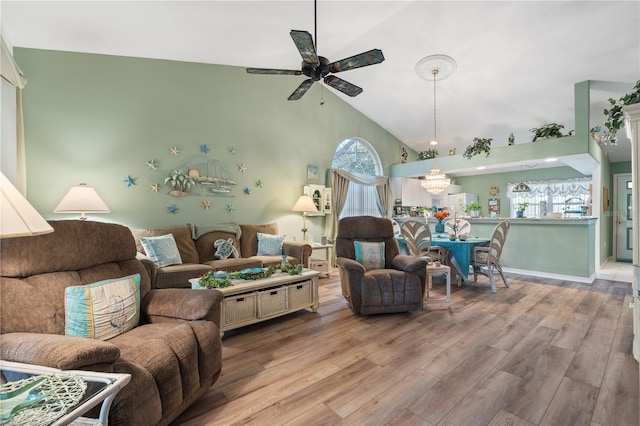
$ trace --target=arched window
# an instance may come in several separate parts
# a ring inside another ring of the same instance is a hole
[[[331,168],[372,176],[383,176],[382,163],[374,147],[363,139],[355,137],[342,141],[337,148],[332,161]]]
[[[381,160],[373,146],[363,139],[354,137],[345,140],[338,145],[333,158],[331,166],[333,169],[344,170],[352,173],[356,173],[369,176],[383,176]],[[350,181],[345,206],[338,218],[365,215],[380,217],[380,212],[377,204],[379,197],[375,186],[368,186],[360,184]]]

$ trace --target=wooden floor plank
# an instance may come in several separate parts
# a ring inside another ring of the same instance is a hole
[[[474,353],[474,357],[467,359],[440,381],[411,405],[409,410],[433,424],[439,423],[446,414],[459,405],[469,391],[482,379],[493,370],[495,366],[506,353],[489,346],[485,346]]]
[[[465,397],[464,404],[460,404],[456,410],[452,410],[437,426],[483,425],[489,424],[496,414],[510,397],[517,387],[521,379],[514,375],[498,370],[493,370],[490,374],[481,380]]]
[[[632,355],[631,285],[597,279],[594,285],[507,273],[509,288],[498,286],[497,294],[492,293],[484,276],[477,286],[453,287],[451,311],[439,303],[411,313],[364,316],[354,314],[343,300],[338,273],[331,276],[319,279],[320,306],[317,313],[307,310],[227,332],[223,340],[223,371],[218,381],[174,422],[172,426],[195,425],[225,426],[247,424],[270,426],[290,425],[354,425],[397,426],[488,425],[537,426],[542,425],[639,426],[638,365]],[[443,286],[436,282],[434,294],[442,291]]]
[[[615,352],[613,352],[610,358],[597,401],[595,412],[593,417],[593,421],[610,426],[637,425],[640,410],[639,403],[640,399],[639,392],[638,374],[629,374],[631,370],[638,367],[638,363],[631,355]]]
[[[591,421],[595,407],[599,388],[578,382],[565,377],[560,386],[539,426],[576,425],[586,425]]]
[[[402,386],[391,386],[386,391],[379,394],[357,410],[353,412],[343,419],[339,424],[350,425],[370,425],[374,426],[387,424],[406,410],[414,400],[415,396],[423,394],[431,387],[435,384],[438,378],[423,370],[418,370],[402,379]]]
[[[503,410],[500,410],[492,420],[488,426],[536,426],[531,423],[514,415]]]
[[[575,353],[567,350],[550,345],[546,345],[537,359],[528,358],[530,362],[519,364],[517,371],[509,371],[513,374],[521,378],[518,387],[504,406],[504,410],[535,424],[539,423],[553,398],[572,360]]]

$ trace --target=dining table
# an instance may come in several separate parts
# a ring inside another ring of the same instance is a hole
[[[488,244],[490,240],[487,238],[469,237],[465,240],[456,239],[452,241],[449,237],[433,236],[431,243],[432,246],[439,246],[449,251],[451,255],[451,259],[450,262],[456,273],[461,278],[465,285],[468,284],[468,279],[469,269],[473,248],[477,246],[483,246]]]

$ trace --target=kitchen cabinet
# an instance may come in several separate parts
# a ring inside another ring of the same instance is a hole
[[[422,187],[421,180],[413,178],[401,178],[400,197],[395,198],[401,198],[402,201],[401,206],[422,207],[431,206],[431,194]]]

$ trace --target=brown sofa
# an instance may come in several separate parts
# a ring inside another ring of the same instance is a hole
[[[222,294],[215,290],[168,289],[152,290],[147,270],[137,258],[135,244],[128,227],[93,221],[50,221],[55,231],[46,235],[2,240],[0,248],[0,320],[1,344],[0,357],[5,360],[39,365],[62,369],[78,369],[131,374],[131,380],[116,396],[110,411],[109,423],[113,425],[167,425],[206,391],[218,378],[222,365],[219,326],[214,321],[218,319]],[[84,337],[65,336],[65,291],[67,287],[87,284],[140,273],[139,323],[130,330],[105,341]]]
[[[278,227],[277,223],[257,225],[228,223],[212,225],[196,225],[190,224],[178,226],[149,229],[130,229],[135,239],[138,252],[138,258],[144,261],[152,280],[153,288],[186,288],[190,287],[189,279],[196,278],[208,272],[217,270],[236,271],[252,267],[263,267],[278,264],[282,261],[282,256],[258,256],[258,242],[257,233],[278,235]],[[145,251],[141,243],[140,237],[154,237],[172,234],[175,240],[182,262],[181,264],[157,267],[144,255]],[[305,242],[291,241],[284,241],[282,250],[288,261],[293,264],[301,264],[308,266],[312,250],[311,245]],[[222,259],[216,258],[214,244],[219,239],[226,240],[230,238],[239,256]]]

